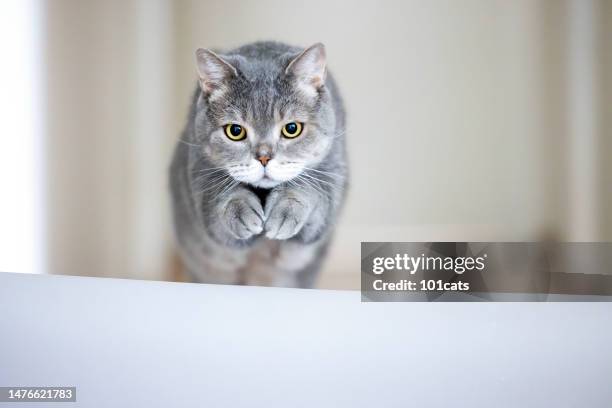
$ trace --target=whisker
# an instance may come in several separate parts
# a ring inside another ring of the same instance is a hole
[[[194,180],[194,184],[197,185],[193,187],[196,191],[193,193],[198,196],[200,196],[210,192],[214,195],[216,191],[224,187],[229,181],[234,179],[228,175],[224,173],[224,174],[214,176],[212,179],[205,176],[202,176]]]
[[[318,173],[327,177],[337,177],[341,175],[339,173],[324,171],[312,168],[306,167],[304,167],[305,170]]]
[[[193,181],[194,183],[199,185],[202,187],[206,185],[215,184],[215,183],[223,180],[227,177],[230,177],[226,174],[217,174],[213,176],[212,177],[208,175],[202,175],[194,178]]]
[[[195,171],[195,173],[202,174],[207,174],[214,173],[227,170],[224,168],[226,167],[216,167],[212,168],[206,168]]]
[[[203,145],[201,144],[196,144],[190,143],[184,140],[179,138],[179,142],[191,147],[200,147]]]
[[[306,178],[303,178],[303,174],[299,175],[296,180],[302,181],[304,184],[301,186],[309,187],[313,189],[319,193],[325,196],[330,199],[331,199],[331,195],[320,186],[317,185],[312,181]]]
[[[306,177],[312,180],[312,181],[325,184],[331,188],[336,191],[338,190],[338,186],[328,181],[320,179],[312,175],[305,172],[306,173],[302,173],[301,175]]]
[[[217,194],[215,193],[233,179],[229,178],[231,177],[223,177],[212,182],[202,191],[211,192],[215,195]]]
[[[196,182],[204,181],[205,183],[207,182],[209,183],[229,176],[226,174],[216,174],[214,175],[200,175],[192,179]]]
[[[240,183],[236,180],[232,179],[232,182],[219,193],[216,195],[220,196],[224,195],[234,188],[235,186],[239,184]]]
[[[208,184],[208,185],[202,190],[207,192],[216,190],[219,187],[223,185],[227,182],[229,178],[223,177],[224,178],[217,179],[209,183]]]

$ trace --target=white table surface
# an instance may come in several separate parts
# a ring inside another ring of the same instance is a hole
[[[239,287],[0,273],[0,386],[77,386],[77,403],[34,403],[29,406],[106,407],[561,407],[612,407],[612,303],[361,303],[358,292]],[[1,405],[25,407],[27,403]]]

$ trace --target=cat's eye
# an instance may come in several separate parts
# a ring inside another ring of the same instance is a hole
[[[246,137],[246,130],[241,126],[237,124],[227,124],[224,128],[226,136],[231,140],[235,141],[239,141],[245,139]]]
[[[285,124],[281,130],[283,136],[287,138],[294,138],[298,136],[302,133],[303,128],[303,124],[299,122],[290,122],[286,124]]]

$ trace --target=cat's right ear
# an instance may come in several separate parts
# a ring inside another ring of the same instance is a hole
[[[225,88],[228,80],[238,75],[236,68],[215,53],[207,49],[200,48],[196,52],[197,67],[199,76],[199,81],[202,91],[209,96],[218,91],[222,92]]]

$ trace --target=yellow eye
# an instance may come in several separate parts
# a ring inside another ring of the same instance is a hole
[[[226,136],[231,140],[235,141],[239,141],[245,139],[246,137],[246,130],[241,126],[237,124],[227,124],[224,128]]]
[[[298,136],[302,133],[303,125],[302,123],[298,122],[290,122],[283,126],[281,130],[282,133],[284,137],[289,138],[294,138]]]

